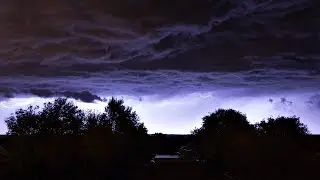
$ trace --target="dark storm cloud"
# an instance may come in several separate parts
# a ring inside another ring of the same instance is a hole
[[[320,109],[320,94],[318,93],[316,94],[309,98],[311,99],[307,101],[307,103],[309,106],[309,107],[313,108]]]
[[[53,91],[49,89],[43,89],[37,88],[39,89],[34,88],[27,90],[18,91],[18,90],[11,88],[0,88],[0,96],[2,96],[2,98],[14,98],[15,96],[28,95],[33,95],[39,97],[47,98],[56,97],[65,97],[70,98],[84,102],[88,103],[93,102],[96,100],[100,101],[104,101],[102,98],[88,91]]]
[[[39,78],[35,79],[30,77],[10,78],[0,77],[0,98],[11,98],[18,97],[26,95],[29,96],[31,95],[45,98],[56,97],[67,97],[85,102],[92,102],[96,100],[103,101],[103,99],[94,93],[87,90],[90,86],[88,85],[85,89],[85,82],[78,81],[68,81],[60,79],[43,79]],[[82,87],[81,85],[82,82]]]
[[[102,101],[102,100],[98,95],[92,94],[92,93],[88,91],[74,92],[70,91],[54,92],[50,90],[46,89],[31,89],[30,92],[33,95],[40,97],[46,97],[44,98],[53,97],[61,97],[61,96],[70,98],[82,101],[88,103],[96,101],[94,100]]]
[[[184,93],[207,91],[214,91],[226,89],[226,90],[236,88],[252,89],[251,95],[268,93],[279,92],[294,89],[298,91],[310,91],[315,90],[320,82],[317,77],[307,72],[299,71],[289,71],[270,69],[262,69],[250,71],[227,73],[223,72],[199,73],[172,71],[110,71],[102,73],[94,73],[89,76],[60,76],[56,77],[52,76],[9,76],[0,76],[0,95],[3,97],[13,97],[21,95],[33,95],[41,97],[48,97],[65,96],[80,100],[84,102],[91,102],[95,100],[103,100],[102,96],[115,95],[140,95],[138,96],[159,94],[164,95],[172,95]],[[303,89],[296,88],[303,87]]]
[[[296,1],[285,0],[281,1],[231,1],[185,1],[179,0],[163,2],[161,8],[153,13],[167,17],[177,17],[176,22],[167,22],[150,27],[146,27],[141,24],[142,19],[135,20],[117,17],[111,16],[108,11],[120,11],[116,8],[120,5],[125,9],[126,5],[134,5],[136,1],[121,0],[119,4],[112,6],[103,6],[108,2],[98,0],[93,2],[87,1],[81,5],[70,1],[61,1],[39,2],[30,9],[26,9],[20,4],[19,8],[12,3],[7,4],[8,8],[0,5],[1,18],[0,37],[0,93],[2,97],[14,97],[20,94],[27,94],[43,97],[66,96],[86,102],[102,99],[98,96],[109,94],[173,94],[185,92],[206,91],[212,91],[222,88],[250,88],[262,91],[268,91],[303,87],[303,89],[316,89],[319,82],[319,49],[320,45],[317,18],[300,18],[305,26],[297,26],[295,17],[317,17],[319,11],[304,0]],[[201,23],[180,23],[180,19],[185,17],[189,20],[206,17],[206,21]],[[136,7],[146,7],[147,1],[140,1]],[[90,8],[99,9],[101,13],[88,13]],[[155,9],[151,8],[141,13],[152,13]],[[167,6],[172,10],[168,15],[164,10]],[[191,7],[193,11],[179,11],[178,8],[186,10]],[[199,10],[205,11],[204,6],[207,11],[197,16]],[[73,10],[68,9],[70,5],[74,6]],[[283,55],[284,52],[290,52],[290,55]],[[16,17],[22,10],[21,15]],[[156,9],[155,3],[152,7]]]

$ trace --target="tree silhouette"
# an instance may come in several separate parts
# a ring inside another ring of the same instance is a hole
[[[206,116],[201,120],[203,120],[202,127],[194,132],[200,131],[201,132],[202,131],[208,133],[222,134],[224,131],[245,130],[250,129],[253,127],[252,126],[248,121],[245,115],[238,111],[231,109],[223,110],[225,109],[219,109],[216,111]]]
[[[264,120],[259,123],[258,122],[255,126],[260,134],[263,135],[282,136],[280,137],[287,136],[297,136],[310,134],[308,129],[307,126],[302,123],[301,123],[299,118],[295,116],[289,117],[285,117],[281,116],[274,119],[275,118],[268,118],[267,121]]]
[[[44,104],[44,108],[39,113],[40,120],[39,124],[41,124],[42,131],[47,132],[51,134],[65,135],[67,134],[74,135],[79,134],[82,132],[83,128],[83,122],[85,118],[85,113],[81,110],[66,98],[59,98],[53,101],[53,103],[49,102]]]
[[[139,122],[139,118],[135,111],[133,111],[131,107],[126,107],[123,100],[118,100],[113,98],[109,101],[104,113],[98,114],[91,111],[91,112],[86,113],[81,110],[66,98],[57,98],[52,102],[44,103],[44,107],[41,111],[38,106],[30,106],[25,109],[19,109],[12,115],[4,120],[8,128],[7,134],[12,135],[42,135],[46,134],[63,135],[72,135],[81,134],[90,130],[96,129],[110,129],[114,134],[131,135],[147,135],[147,129],[144,124]]]
[[[34,107],[30,106],[26,109],[18,109],[15,113],[15,115],[12,115],[4,120],[7,125],[8,130],[7,134],[10,135],[22,135],[39,134],[40,128],[38,122],[39,122],[39,118],[37,112],[39,108],[38,106]]]
[[[197,152],[200,156],[201,159],[205,160],[207,169],[210,175],[220,175],[227,169],[236,168],[240,169],[246,167],[250,159],[249,156],[252,151],[253,139],[255,132],[254,126],[249,123],[245,115],[237,111],[230,109],[225,110],[223,109],[219,109],[214,112],[206,116],[201,120],[203,120],[202,127],[198,128],[193,131],[194,140],[193,147]]]
[[[51,102],[45,103],[43,108],[30,106],[25,109],[19,109],[15,113],[5,120],[8,127],[8,135],[15,135],[10,137],[10,142],[8,145],[8,150],[11,155],[11,168],[14,174],[23,176],[27,176],[34,179],[44,176],[50,172],[55,172],[56,178],[66,177],[71,178],[83,175],[89,179],[94,173],[97,178],[102,176],[107,178],[112,177],[118,178],[120,174],[125,175],[138,169],[142,163],[150,160],[151,153],[146,145],[148,138],[147,129],[143,123],[139,122],[139,118],[135,111],[130,107],[124,106],[124,101],[113,98],[109,100],[104,112],[100,113],[96,113],[92,111],[86,112],[81,110],[66,98],[58,98]]]
[[[53,135],[80,134],[83,129],[83,124],[85,116],[84,112],[81,110],[71,102],[68,101],[67,98],[56,98],[52,104],[52,102],[44,103],[44,108],[40,111],[38,106],[30,106],[26,109],[20,109],[15,112],[15,115],[12,115],[4,120],[7,125],[8,129],[7,135],[40,135],[49,134]]]
[[[110,122],[108,118],[106,113],[96,113],[92,111],[90,111],[86,113],[86,117],[84,121],[84,132],[88,133],[89,132],[94,132],[98,133],[98,131],[101,132],[103,131],[112,132],[112,127]]]
[[[280,116],[281,117],[273,118],[271,117],[254,125],[259,135],[260,145],[259,144],[260,149],[259,164],[262,170],[273,165],[273,169],[266,170],[265,174],[275,174],[278,176],[284,176],[281,178],[285,178],[289,173],[293,174],[306,167],[310,163],[306,163],[311,156],[311,152],[308,144],[306,136],[309,132],[307,126],[300,122],[299,118],[294,116],[290,117],[286,117]]]
[[[199,128],[192,131],[192,134],[196,137],[200,138],[203,140],[210,139],[211,143],[213,139],[217,142],[221,141],[221,143],[225,143],[225,139],[232,138],[237,134],[245,132],[246,133],[252,133],[254,132],[254,128],[248,121],[245,115],[240,112],[230,109],[225,110],[223,109],[219,109],[214,112],[208,115],[203,117],[202,121],[202,127]]]
[[[108,122],[111,126],[114,133],[119,134],[128,135],[126,134],[133,135],[134,135],[138,133],[141,134],[147,134],[147,130],[144,125],[145,124],[138,122],[140,121],[138,116],[135,111],[133,111],[131,107],[128,107],[124,105],[124,101],[120,99],[120,100],[113,98],[108,102],[107,108],[106,106],[105,111],[105,116],[107,117],[108,121]]]

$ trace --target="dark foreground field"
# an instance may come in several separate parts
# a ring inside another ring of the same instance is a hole
[[[171,179],[177,180],[178,179],[238,179],[255,180],[288,179],[292,180],[311,179],[319,179],[320,156],[317,157],[317,151],[319,155],[320,136],[314,135],[309,135],[308,138],[310,149],[312,146],[312,152],[299,153],[294,149],[287,149],[289,157],[272,157],[267,154],[258,154],[241,157],[241,158],[234,156],[234,160],[225,158],[226,162],[222,163],[218,159],[211,161],[198,161],[189,158],[184,154],[184,158],[177,160],[171,160],[164,162],[149,163],[153,154],[176,154],[179,150],[179,148],[191,142],[192,137],[188,135],[168,135],[158,134],[149,136],[146,144],[142,147],[126,144],[131,140],[120,138],[116,140],[108,141],[105,139],[92,138],[86,135],[73,137],[25,137],[1,136],[1,146],[6,150],[2,150],[1,163],[1,179],[82,179],[152,179],[156,180]],[[139,149],[140,153],[132,151]],[[184,153],[180,150],[181,156]],[[247,150],[252,152],[252,148]]]

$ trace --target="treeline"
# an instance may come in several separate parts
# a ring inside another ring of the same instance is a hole
[[[200,166],[201,172],[205,177],[218,179],[229,177],[240,179],[266,179],[283,178],[281,179],[303,177],[307,174],[311,176],[318,172],[316,168],[319,164],[315,143],[309,140],[308,136],[309,132],[307,126],[301,123],[298,117],[285,117],[269,118],[256,124],[250,124],[244,114],[231,109],[219,109],[203,117],[201,127],[193,130],[190,136],[177,137],[160,134],[148,135],[146,127],[141,123],[137,114],[131,107],[125,106],[123,101],[113,98],[109,100],[104,112],[98,113],[91,111],[86,112],[80,109],[66,98],[59,98],[52,102],[45,103],[42,109],[37,106],[30,106],[25,109],[19,109],[11,116],[5,119],[8,129],[8,137],[0,150],[0,172],[3,178],[14,179],[26,178],[37,179],[130,179],[134,178],[145,179],[153,178],[149,167],[151,158],[157,153],[165,153],[169,154],[176,151],[180,154],[182,158],[192,160]],[[182,173],[192,173],[187,171]]]
[[[231,109],[227,110],[220,109],[203,118],[203,123],[201,127],[193,131],[193,139],[189,146],[205,161],[206,172],[208,176],[221,177],[226,175],[225,172],[228,172],[238,178],[249,179],[291,179],[311,177],[317,173],[316,167],[318,166],[319,161],[317,161],[315,144],[309,140],[308,136],[309,132],[307,126],[300,122],[299,118],[295,117],[285,117],[269,118],[256,124],[250,124],[245,115],[237,111]]]
[[[44,179],[114,179],[123,178],[140,167],[151,158],[148,148],[144,146],[147,142],[148,138],[147,130],[143,123],[139,122],[139,118],[135,112],[129,107],[124,106],[123,101],[112,98],[109,102],[103,113],[85,112],[80,109],[65,98],[59,98],[52,102],[45,103],[42,110],[37,106],[30,106],[25,109],[18,109],[15,113],[4,121],[7,125],[9,138],[3,147],[8,153],[7,162],[1,170],[9,177],[19,178]]]

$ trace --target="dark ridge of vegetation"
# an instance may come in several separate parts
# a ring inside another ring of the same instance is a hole
[[[43,108],[31,106],[25,109],[19,109],[5,120],[8,128],[8,135],[0,137],[0,167],[1,179],[74,179],[196,179],[302,179],[306,179],[318,176],[319,157],[320,147],[318,140],[309,134],[308,128],[296,117],[285,117],[269,118],[256,124],[250,124],[245,115],[240,112],[230,109],[219,109],[203,117],[201,127],[193,130],[191,135],[167,135],[159,133],[149,135],[147,129],[132,108],[125,106],[123,101],[114,98],[110,99],[103,113],[87,112],[80,109],[65,98],[59,98],[52,102],[45,103]],[[152,164],[151,160],[154,154],[179,154],[182,160],[174,163]]]

